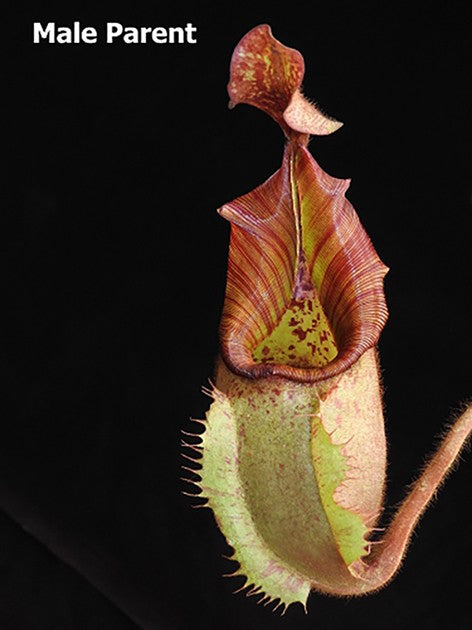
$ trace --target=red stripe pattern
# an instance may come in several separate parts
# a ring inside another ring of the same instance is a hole
[[[387,270],[377,255],[351,204],[344,195],[350,181],[332,178],[322,170],[305,147],[290,143],[285,151],[282,167],[261,186],[221,208],[220,213],[232,223],[225,304],[220,329],[222,353],[228,367],[237,373],[251,378],[275,375],[298,381],[315,382],[341,373],[351,365],[369,348],[375,345],[388,316],[383,290],[383,278]],[[324,367],[303,368],[278,364],[262,364],[254,361],[252,353],[256,346],[274,330],[297,291],[296,271],[301,256],[306,261],[312,282],[335,336],[338,355]]]

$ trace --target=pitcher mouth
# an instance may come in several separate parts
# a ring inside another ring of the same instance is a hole
[[[294,141],[286,145],[282,166],[271,178],[253,191],[222,207],[219,212],[232,223],[225,305],[220,328],[221,351],[227,366],[235,373],[250,378],[277,376],[295,381],[312,383],[343,373],[367,350],[375,345],[388,316],[383,289],[383,279],[388,270],[376,253],[352,206],[344,196],[350,181],[331,177],[322,170],[305,147]]]
[[[263,357],[264,349],[269,355],[270,349],[264,338],[259,345],[261,358],[255,358],[253,350],[237,340],[229,340],[221,345],[223,359],[230,370],[242,376],[252,379],[271,377],[278,377],[297,382],[312,383],[325,380],[343,373],[349,368],[370,348],[374,346],[376,342],[366,337],[362,338],[353,322],[351,336],[348,323],[344,336],[346,340],[345,346],[336,344],[336,354],[332,359],[328,360],[322,365],[309,365],[305,359],[301,365],[297,358],[295,344],[290,344],[287,348],[291,361],[286,363],[278,362],[271,356]]]

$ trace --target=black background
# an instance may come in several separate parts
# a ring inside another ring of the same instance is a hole
[[[390,317],[379,344],[384,380],[389,456],[387,504],[398,503],[446,422],[470,394],[470,220],[472,200],[470,42],[468,21],[455,4],[347,3],[289,3],[276,10],[269,4],[183,3],[118,5],[53,9],[39,5],[15,23],[16,50],[10,62],[16,74],[13,96],[22,92],[15,114],[4,123],[16,131],[15,143],[21,154],[21,185],[10,186],[18,203],[5,205],[8,281],[5,290],[5,358],[4,397],[17,410],[4,416],[0,444],[0,628],[10,629],[91,629],[284,628],[419,628],[466,628],[470,561],[469,474],[464,461],[420,523],[399,576],[382,593],[362,599],[339,600],[311,594],[308,617],[295,605],[281,618],[242,595],[231,594],[242,582],[220,577],[234,566],[221,555],[229,552],[209,510],[192,510],[180,469],[180,430],[192,427],[187,417],[203,417],[210,401],[199,391],[212,373],[224,287],[229,227],[214,209],[257,186],[279,167],[284,141],[274,121],[247,105],[228,111],[226,87],[231,52],[240,38],[256,24],[269,22],[277,39],[302,51],[307,67],[303,91],[345,125],[335,135],[312,140],[310,148],[322,167],[333,176],[353,178],[348,194],[383,261],[392,269],[385,280]],[[32,45],[32,21],[70,25],[74,18],[103,32],[107,20],[142,26],[194,24],[198,29],[198,45],[105,45]]]

